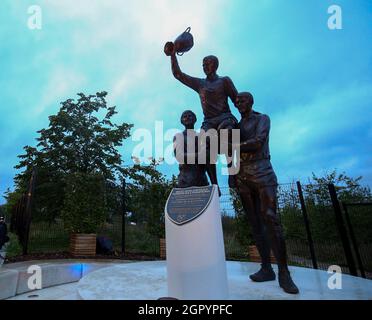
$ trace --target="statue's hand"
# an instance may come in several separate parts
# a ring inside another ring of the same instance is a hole
[[[164,47],[164,53],[168,56],[176,55],[175,54],[175,46],[173,42],[167,42]]]

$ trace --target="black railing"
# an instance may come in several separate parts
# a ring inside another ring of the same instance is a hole
[[[286,240],[289,264],[327,270],[330,265],[339,265],[344,272],[372,279],[372,203],[359,203],[343,202],[341,206],[333,186],[315,186],[316,192],[313,185],[302,185],[298,182],[288,184],[280,184],[278,190],[278,208]],[[122,196],[118,198],[118,211],[111,215],[98,233],[112,239],[116,255],[127,256],[132,254],[155,257],[160,255],[159,238],[150,234],[145,221],[134,223],[127,214],[126,201],[126,187],[125,182],[119,187],[122,191]],[[42,253],[65,252],[69,250],[69,234],[65,230],[62,219],[56,219],[53,223],[42,221],[32,221],[28,233],[26,228],[21,229],[22,221],[30,221],[31,215],[27,213],[26,194],[15,208],[16,215],[11,218],[16,220],[18,234],[23,234],[22,243],[29,254]],[[248,245],[242,243],[237,231],[238,227],[237,211],[239,210],[239,201],[231,190],[227,187],[221,187],[222,196],[220,200],[225,242],[225,250],[227,259],[236,260],[249,260]]]
[[[280,184],[278,190],[278,209],[285,234],[289,263],[296,265],[327,270],[332,265],[338,265],[342,268],[343,272],[368,278],[372,278],[372,203],[344,203],[340,208],[335,187],[326,185],[302,185],[298,182],[289,184]],[[228,190],[221,188],[223,195],[221,199],[221,209],[223,213],[233,217],[239,208],[232,207],[232,200],[225,195]],[[232,246],[226,247],[227,258],[237,256],[235,252],[230,251]],[[223,231],[228,239],[228,243],[232,242],[228,232]],[[357,269],[355,261],[359,264]]]
[[[360,232],[358,226],[361,222],[361,215],[368,216],[372,216],[372,202],[342,202],[342,207],[344,211],[345,219],[350,238],[353,248],[355,257],[357,261],[359,270],[361,277],[366,278],[366,271],[365,264],[368,271],[371,272],[372,266],[371,267],[372,261],[372,247],[371,242],[372,238],[370,231],[368,236],[368,230],[364,230],[364,232]],[[356,214],[353,210],[358,209]],[[355,229],[357,229],[358,233],[355,233]],[[371,228],[370,224],[368,228]]]

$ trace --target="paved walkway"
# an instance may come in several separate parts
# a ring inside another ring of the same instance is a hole
[[[136,261],[112,259],[108,260],[96,259],[67,259],[65,260],[38,260],[3,264],[0,268],[0,299],[28,299],[49,299],[53,300],[58,299],[63,299],[74,300],[78,299],[76,287],[79,280],[83,277],[102,268],[106,268],[111,266],[119,266],[123,264],[129,264]],[[43,289],[39,290],[30,290],[29,283],[30,277],[35,274],[35,267],[30,270],[29,266],[38,266],[42,276],[41,281]]]
[[[73,283],[62,285],[48,288],[19,295],[6,300],[80,300],[80,299],[77,293],[78,281]]]
[[[88,273],[77,282],[57,286],[18,295],[8,300],[73,300],[88,299],[97,300],[106,299],[133,300],[144,299],[155,300],[163,296],[167,296],[166,283],[166,261],[155,261],[126,263],[129,261],[112,261]],[[286,300],[290,299],[299,300],[343,300],[347,299],[366,300],[372,300],[372,281],[343,274],[342,279],[342,289],[329,289],[328,280],[332,276],[325,271],[296,267],[289,267],[293,278],[300,290],[300,295],[289,295],[284,293],[276,281],[272,281],[264,283],[256,283],[249,280],[248,275],[260,268],[258,263],[228,261],[227,266],[229,282],[230,299],[245,300],[270,300],[275,299]],[[12,264],[12,267],[24,268],[26,264],[35,264],[35,261]],[[85,260],[73,260],[77,262],[89,263]],[[66,263],[66,259],[55,263]],[[97,260],[93,260],[93,264],[99,263]]]

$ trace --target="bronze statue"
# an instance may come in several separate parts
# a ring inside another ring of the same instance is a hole
[[[240,172],[235,176],[237,188],[244,209],[247,215],[252,228],[252,232],[260,255],[262,260],[261,269],[256,273],[249,277],[254,281],[261,282],[275,280],[275,274],[271,266],[270,259],[270,247],[272,247],[274,255],[278,264],[278,276],[279,284],[285,292],[295,294],[299,292],[290,275],[287,264],[286,247],[281,224],[277,211],[277,178],[270,161],[269,142],[270,120],[268,116],[252,110],[254,102],[253,96],[249,92],[244,92],[237,95],[236,103],[242,118],[238,125],[240,132],[241,139],[240,146]]]
[[[184,52],[189,50],[192,46],[193,42],[189,35],[184,33],[177,38],[174,44],[168,42],[165,46],[164,51],[166,55],[171,56],[171,62],[172,72],[175,78],[198,93],[200,98],[204,117],[201,129],[207,131],[214,128],[218,133],[222,129],[226,129],[230,130],[234,128],[238,122],[231,112],[228,102],[228,97],[235,105],[237,91],[232,81],[229,77],[219,77],[216,72],[219,64],[218,58],[212,55],[208,56],[203,59],[203,69],[207,78],[203,79],[189,76],[181,71],[175,52]],[[216,169],[216,164],[209,160],[206,167],[212,183],[218,185]],[[235,180],[229,174],[229,186],[234,187]],[[216,155],[211,155],[209,159],[214,159]],[[229,163],[228,168],[233,164]]]
[[[182,133],[177,133],[173,140],[174,146],[174,153],[179,163],[179,171],[177,187],[184,188],[194,186],[205,186],[209,185],[206,173],[206,164],[198,164],[198,154],[200,146],[199,147],[198,135],[194,128],[194,126],[197,120],[196,115],[190,110],[185,110],[181,116],[181,123],[184,125],[185,129]]]

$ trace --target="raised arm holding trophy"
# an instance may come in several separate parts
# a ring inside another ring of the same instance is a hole
[[[212,55],[206,56],[203,60],[203,70],[206,75],[205,79],[193,77],[186,74],[181,71],[176,55],[181,55],[191,49],[193,45],[193,38],[189,28],[173,42],[167,42],[164,48],[165,54],[171,57],[171,62],[172,72],[175,78],[185,85],[196,91],[199,95],[204,116],[204,120],[201,129],[207,132],[211,129],[215,129],[218,135],[221,129],[226,129],[230,130],[236,127],[238,122],[231,112],[228,102],[229,97],[234,104],[238,93],[232,81],[229,77],[219,77],[216,72],[218,68],[219,62],[217,57]],[[216,169],[216,164],[212,161],[208,161],[206,166],[208,174],[211,179],[211,183],[218,185]],[[229,186],[234,188],[234,181],[233,177],[229,175]],[[210,159],[215,159],[216,155],[210,153]],[[229,169],[232,165],[232,162],[227,161]],[[217,150],[213,150],[212,153],[217,153]]]

